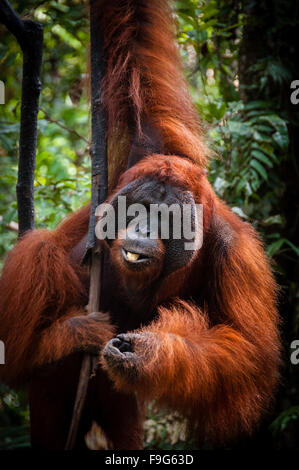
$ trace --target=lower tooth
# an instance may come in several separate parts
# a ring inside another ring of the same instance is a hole
[[[127,252],[126,255],[127,255],[127,259],[130,261],[136,261],[139,257],[139,255],[135,253],[129,252]]]

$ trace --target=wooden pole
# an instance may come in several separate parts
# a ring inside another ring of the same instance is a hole
[[[103,41],[98,21],[99,13],[96,7],[96,0],[90,0],[90,33],[91,81],[91,98],[92,120],[92,142],[90,151],[92,164],[92,196],[87,248],[88,260],[90,264],[90,284],[88,312],[91,313],[99,310],[101,285],[102,255],[99,244],[96,244],[95,232],[96,220],[95,211],[98,205],[106,200],[108,189],[107,139],[107,120],[102,108],[100,90],[100,85],[104,72]],[[78,429],[86,397],[89,379],[93,370],[93,360],[91,356],[85,355],[82,362],[72,419],[66,446],[67,451],[75,447]]]

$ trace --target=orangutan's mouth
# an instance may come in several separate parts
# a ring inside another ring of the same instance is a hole
[[[124,259],[129,263],[144,263],[149,261],[150,259],[150,257],[143,253],[139,253],[126,250],[127,249],[122,248],[122,254]]]

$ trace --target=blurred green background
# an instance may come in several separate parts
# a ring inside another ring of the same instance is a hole
[[[183,0],[175,2],[178,28],[177,39],[194,103],[202,120],[207,139],[214,156],[209,168],[209,178],[215,190],[240,216],[253,224],[263,237],[281,288],[280,305],[285,361],[282,385],[274,408],[261,425],[261,429],[253,436],[230,447],[289,449],[299,448],[299,367],[290,363],[291,341],[299,339],[298,278],[299,233],[298,188],[298,164],[295,159],[299,149],[299,112],[290,104],[291,81],[299,78],[297,71],[298,55],[295,32],[299,22],[298,2],[294,0],[254,0],[250,1],[222,0]],[[88,150],[90,134],[90,118],[86,89],[86,67],[88,56],[89,28],[85,5],[79,0],[22,0],[12,3],[17,12],[24,17],[35,19],[44,25],[44,58],[42,76],[43,85],[40,103],[37,161],[35,180],[36,227],[52,228],[68,213],[88,202],[90,197],[90,163]],[[2,265],[8,251],[16,241],[17,210],[15,189],[17,176],[22,56],[15,39],[0,25],[0,79],[6,83],[6,104],[0,106],[0,261]],[[16,392],[0,384],[0,449],[15,449],[29,446],[29,419],[25,390]],[[155,449],[189,449],[195,446],[185,438],[184,425],[176,415],[156,411],[153,403],[148,410],[148,418],[145,424],[145,447]]]

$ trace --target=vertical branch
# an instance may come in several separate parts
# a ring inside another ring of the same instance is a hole
[[[90,45],[91,67],[91,105],[92,115],[91,119],[92,129],[92,141],[90,150],[92,165],[92,195],[90,219],[87,249],[94,247],[95,243],[95,229],[96,221],[95,212],[96,208],[99,204],[104,202],[107,197],[108,187],[107,143],[107,121],[105,113],[103,112],[101,99],[100,86],[104,72],[103,40],[99,25],[99,13],[96,0],[90,0],[90,33],[91,41]]]
[[[16,38],[23,52],[23,65],[22,88],[20,132],[19,149],[19,158],[17,192],[18,210],[19,236],[21,237],[26,231],[34,228],[34,177],[36,153],[37,133],[37,120],[39,97],[41,89],[41,80],[40,80],[42,61],[43,39],[43,30],[42,25],[30,20],[22,21],[14,11],[7,0],[0,0],[0,20]]]
[[[90,0],[90,34],[91,78],[92,140],[90,153],[92,164],[92,195],[89,228],[87,246],[87,253],[90,265],[90,283],[88,313],[98,311],[100,303],[101,280],[102,254],[99,246],[96,242],[95,234],[96,218],[95,213],[97,206],[107,198],[108,184],[107,143],[107,120],[102,108],[100,89],[100,85],[104,71],[103,40],[99,25],[98,17],[99,13],[96,0]],[[93,370],[93,361],[91,356],[85,355],[82,362],[71,424],[66,445],[67,450],[72,450],[75,446],[78,429],[87,392],[88,382]]]
[[[34,228],[34,177],[36,157],[37,131],[37,118],[39,106],[39,97],[41,89],[41,82],[40,78],[42,62],[43,34],[42,25],[29,21],[24,22],[26,33],[26,42],[22,48],[23,52],[22,104],[21,107],[21,116],[20,139],[19,162],[17,189],[19,233],[21,237],[26,231]]]

